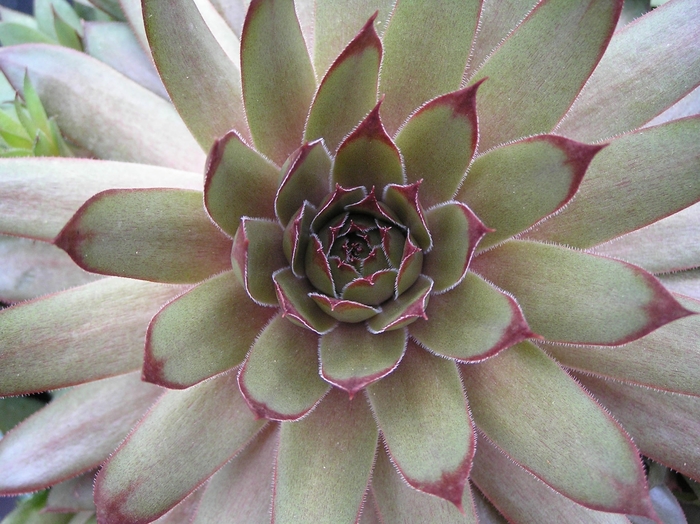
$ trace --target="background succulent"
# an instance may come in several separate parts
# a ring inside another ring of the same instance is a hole
[[[675,0],[613,34],[623,5],[618,1],[465,2],[276,0],[155,2],[95,2],[101,21],[79,24],[80,48],[59,37],[60,8],[52,9],[57,44],[25,44],[0,49],[0,69],[29,105],[38,97],[82,159],[7,159],[0,162],[0,231],[12,236],[9,267],[24,257],[40,275],[52,264],[61,278],[20,297],[32,299],[85,280],[86,284],[17,305],[0,313],[0,394],[12,396],[53,390],[51,403],[21,423],[0,441],[0,491],[10,494],[53,488],[26,501],[11,519],[105,523],[257,521],[296,522],[685,522],[671,489],[691,495],[698,471],[698,316],[698,152],[699,13],[695,1]],[[651,458],[648,483],[639,452]],[[686,475],[671,475],[657,461]]]

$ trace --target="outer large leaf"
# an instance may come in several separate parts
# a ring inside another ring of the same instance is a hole
[[[130,374],[80,386],[62,395],[3,437],[0,443],[0,467],[3,473],[0,477],[0,492],[4,494],[24,493],[46,487],[96,467],[109,455],[161,392],[160,388],[140,382],[138,375]]]
[[[546,0],[537,5],[518,28],[505,39],[469,82],[489,77],[479,91],[477,103],[480,117],[480,129],[479,150],[485,151],[497,145],[525,136],[550,131],[569,107],[599,60],[613,32],[622,4],[621,0],[589,0],[574,2],[561,2]]]
[[[193,283],[230,268],[230,255],[231,243],[211,221],[202,208],[202,193],[195,191],[160,189],[138,190],[106,190],[87,201],[56,238],[54,243],[69,253],[78,265],[92,272],[172,283]]]
[[[402,0],[396,4],[383,39],[385,53],[380,80],[380,93],[386,94],[386,102],[382,109],[382,115],[390,132],[394,133],[411,113],[426,101],[444,93],[459,89],[477,24],[478,12],[478,3],[459,0],[447,0],[439,2],[427,2],[419,0]]]
[[[81,159],[43,158],[24,158],[20,159],[0,159],[0,231],[7,234],[29,237],[49,241],[57,235],[66,223],[87,199],[101,191],[112,188],[165,187],[188,189],[201,189],[201,175],[153,166]]]
[[[252,0],[246,18],[241,39],[241,62],[244,102],[248,120],[255,145],[262,152],[280,165],[301,143],[306,117],[316,87],[314,73],[294,9],[293,2],[285,0]]]
[[[643,126],[648,127],[665,123],[678,119],[700,114],[700,85],[687,95],[665,111]]]
[[[540,350],[527,341],[481,363],[462,366],[462,374],[476,425],[500,448],[519,464],[535,474],[563,495],[589,508],[639,515],[649,515],[650,507],[643,470],[637,450],[619,425],[578,386],[570,377]]]
[[[40,44],[21,45],[0,49],[0,68],[17,89],[21,88],[26,70],[48,113],[56,116],[61,129],[71,140],[101,158],[167,166],[201,172],[205,156],[170,104],[163,99],[89,56],[63,47]]]
[[[0,395],[15,395],[50,390],[125,373],[139,369],[143,356],[143,341],[149,320],[163,304],[181,292],[183,288],[123,279],[109,278],[31,302],[24,303],[0,312],[0,332],[3,342],[0,352]]]
[[[335,524],[339,522],[354,522],[359,514],[363,498],[371,473],[377,444],[378,432],[370,411],[364,399],[356,398],[351,402],[344,392],[334,388],[309,416],[297,422],[282,424],[273,491],[272,523],[319,524]]]
[[[145,25],[155,63],[173,102],[185,122],[202,147],[207,150],[214,141],[233,128],[247,138],[248,132],[242,98],[239,71],[235,64],[231,61],[210,31],[194,0],[177,0],[169,3],[166,9],[160,0],[144,0],[143,5]]]
[[[559,242],[582,248],[590,247],[647,225],[691,205],[700,199],[700,179],[697,175],[700,164],[700,152],[697,147],[696,138],[700,132],[700,117],[693,117],[642,130],[616,139],[593,160],[575,198],[562,212],[537,226],[525,236],[529,238]]]
[[[483,434],[479,434],[478,446],[471,478],[479,488],[503,514],[507,516],[510,522],[542,522],[565,522],[569,524],[629,524],[629,520],[624,515],[598,512],[584,507],[561,495],[520,467],[506,456]]]
[[[473,264],[474,270],[516,297],[533,331],[549,340],[586,344],[617,345],[637,339],[661,326],[691,313],[680,305],[653,276],[636,267],[625,263],[572,250],[559,246],[523,241],[510,241],[476,258]]]
[[[269,320],[274,310],[255,305],[248,297],[244,289],[231,271],[204,282],[164,307],[152,320],[147,333],[143,375],[146,380],[169,388],[185,388],[238,365],[243,361],[255,338]]]
[[[95,511],[95,506],[92,498],[94,481],[96,470],[91,470],[76,477],[72,478],[53,486],[50,491],[47,501],[46,507],[47,511],[68,512]]]
[[[235,373],[229,373],[205,382],[185,391],[171,391],[165,394],[105,465],[98,475],[95,487],[95,497],[99,521],[106,524],[146,523],[162,515],[203,482],[240,450],[265,423],[254,419],[238,390]]]
[[[700,269],[695,269],[697,270],[679,272],[666,275],[660,275],[659,277],[664,286],[671,290],[694,298],[700,301]]]
[[[557,128],[558,133],[583,141],[601,140],[636,128],[647,122],[700,84],[700,42],[697,37],[697,28],[700,23],[700,13],[694,0],[679,0],[655,10],[616,33],[598,66],[578,98]]]
[[[457,370],[453,362],[433,356],[409,342],[406,354],[398,369],[387,377],[367,387],[368,396],[389,452],[404,479],[414,488],[446,499],[463,511],[462,498],[474,450],[474,435],[465,397]]]

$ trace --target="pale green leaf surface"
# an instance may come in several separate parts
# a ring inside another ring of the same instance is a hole
[[[94,281],[102,277],[87,272],[78,267],[65,252],[51,244],[18,237],[0,236],[0,300],[7,303],[12,303],[32,299],[37,297]]]
[[[394,133],[414,110],[428,100],[459,88],[477,25],[479,2],[456,0],[448,0],[437,3],[418,0],[402,0],[396,4],[383,38],[385,53],[381,69],[379,93],[387,95],[382,110],[382,116],[390,133]]]
[[[29,416],[46,405],[37,399],[28,397],[8,397],[0,399],[0,437]]]
[[[185,388],[238,365],[243,361],[255,338],[272,316],[273,310],[255,305],[249,298],[233,272],[227,272],[209,279],[168,304],[153,319],[147,332],[143,375],[145,380],[170,388],[179,389]]]
[[[449,292],[431,297],[426,310],[428,321],[420,320],[409,326],[409,333],[422,345],[436,354],[464,361],[481,360],[532,335],[516,302],[509,296],[503,293],[473,273],[468,273],[462,283]]]
[[[240,35],[236,35],[221,13],[217,5],[215,0],[193,0],[197,7],[204,21],[221,48],[222,48],[228,57],[235,65],[237,71],[240,71]],[[239,2],[242,0],[222,0],[230,2]]]
[[[36,29],[38,28],[37,20],[32,15],[28,14],[12,9],[0,5],[0,19],[7,22],[16,23],[29,27]]]
[[[687,95],[662,113],[647,123],[644,127],[648,127],[672,121],[678,119],[700,114],[700,85]]]
[[[73,512],[75,513],[87,511],[94,513],[95,507],[92,496],[94,480],[96,474],[96,470],[91,470],[78,476],[67,480],[53,486],[50,490],[46,505],[46,509],[51,511],[68,512]]]
[[[587,344],[616,345],[637,339],[665,324],[689,314],[653,276],[634,266],[618,261],[573,250],[559,246],[525,241],[508,241],[502,245],[477,257],[472,265],[473,270],[514,296],[522,308],[524,315],[533,331],[551,341]]]
[[[700,300],[700,269],[679,272],[659,276],[659,278],[665,287],[670,290]]]
[[[246,12],[251,0],[211,0],[212,4],[224,19],[239,40],[241,34]]]
[[[697,37],[697,29],[700,22],[700,10],[694,0],[678,0],[649,13],[615,34],[605,54],[576,101],[556,129],[557,133],[582,141],[597,141],[634,129],[646,123],[697,87],[700,82],[700,41]]]
[[[328,384],[321,379],[318,372],[318,336],[309,330],[296,326],[281,316],[277,316],[268,324],[255,341],[239,375],[239,386],[252,411],[258,416],[278,420],[295,420],[301,417],[314,407],[330,388]]]
[[[456,366],[452,361],[436,357],[418,347],[415,343],[409,342],[406,353],[398,368],[387,377],[367,387],[368,397],[382,433],[388,451],[401,474],[408,483],[418,490],[438,496],[451,502],[458,508],[463,508],[462,497],[474,450],[474,434],[465,396]]]
[[[141,46],[150,58],[151,53],[144,23],[141,0],[119,0],[119,3],[124,13],[125,17]]]
[[[294,8],[293,2],[285,0],[253,0],[247,14],[241,38],[241,68],[243,88],[243,98],[250,128],[256,148],[280,165],[301,144],[306,117],[316,88],[314,72]]]
[[[467,204],[487,226],[496,230],[487,235],[478,246],[482,250],[525,230],[540,220],[561,208],[574,196],[590,162],[602,146],[589,146],[551,135],[542,135],[497,148],[475,159],[455,199]]]
[[[28,43],[41,43],[52,44],[57,43],[52,38],[37,29],[18,23],[4,21],[0,23],[0,43],[4,46],[18,45]]]
[[[267,421],[256,420],[246,405],[238,389],[235,373],[228,373],[183,391],[168,391],[111,457],[98,475],[95,487],[95,500],[98,507],[98,517],[104,524],[124,524],[150,521],[164,514],[209,477],[247,444]]]
[[[473,486],[473,491],[472,491],[474,503],[479,524],[509,524],[508,522],[475,486]]]
[[[480,521],[476,518],[469,482],[465,486],[462,498],[465,513],[463,514],[451,503],[443,499],[423,493],[408,486],[398,473],[384,450],[379,449],[372,478],[372,492],[375,496],[378,512],[382,518],[381,522],[400,522],[404,524],[422,524],[428,522],[432,524],[475,524]]]
[[[201,172],[205,155],[169,103],[90,56],[66,48],[41,44],[30,44],[0,49],[0,68],[16,88],[20,87],[26,70],[49,115],[58,115],[57,122],[67,137],[100,158],[159,165]]]
[[[6,234],[23,236],[48,241],[52,240],[87,199],[104,190],[113,188],[166,187],[188,189],[202,189],[201,175],[172,169],[146,165],[84,159],[41,158],[0,159],[0,231]]]
[[[642,515],[648,515],[649,504],[644,475],[638,451],[619,425],[560,368],[537,347],[527,342],[523,342],[481,363],[461,366],[462,376],[475,423],[493,442],[519,464],[543,480],[558,492],[579,503],[595,509]]]
[[[15,395],[50,390],[130,372],[140,368],[143,357],[144,338],[149,321],[163,304],[183,291],[182,287],[112,278],[102,280],[31,302],[21,304],[0,312],[0,333],[5,342],[0,350],[0,395]]]
[[[599,512],[580,505],[558,493],[508,458],[483,434],[479,434],[477,451],[471,476],[472,480],[499,510],[512,522],[536,522],[540,523],[559,522],[570,524],[631,524],[625,515]]]
[[[372,491],[369,488],[365,495],[364,503],[362,508],[362,512],[356,524],[383,524],[379,519],[377,512],[375,498]],[[373,477],[374,475],[374,469],[373,471]]]
[[[89,271],[104,274],[170,283],[195,283],[231,267],[230,255],[231,241],[212,222],[202,209],[202,192],[176,189],[106,190],[88,200],[67,224],[55,240],[55,244],[65,250],[77,264]]]
[[[670,394],[657,390],[605,379],[596,376],[577,374],[577,379],[607,408],[611,410],[645,455],[700,482],[700,444],[698,436],[700,432],[700,398],[696,396]]]
[[[177,0],[169,3],[167,9],[159,0],[143,0],[145,25],[155,63],[164,84],[178,112],[203,149],[208,150],[215,141],[231,129],[236,129],[244,138],[249,136],[242,100],[239,70],[223,50],[208,27],[194,0]]]
[[[282,315],[291,322],[320,334],[329,332],[337,323],[335,319],[324,313],[318,305],[309,297],[309,293],[316,291],[306,278],[296,278],[289,267],[277,272],[273,275]]]
[[[57,13],[54,8],[53,13],[53,21],[57,38],[60,45],[79,51],[83,51],[82,43],[79,35],[72,26],[65,21],[62,16]]]
[[[177,524],[190,523],[199,505],[203,490],[199,489],[189,495],[181,502],[165,514],[151,523],[153,524]],[[85,524],[97,524],[96,519],[94,522]]]
[[[121,6],[122,0],[83,0],[83,3],[91,4],[111,17],[118,21],[124,21],[125,15]],[[77,4],[81,2],[78,0]]]
[[[640,228],[692,205],[700,199],[700,151],[697,146],[697,138],[700,134],[700,117],[692,117],[655,127],[644,129],[618,138],[596,156],[590,166],[576,196],[564,210],[533,228],[526,236],[530,238],[564,243],[576,247],[587,248]]]
[[[0,491],[4,494],[23,493],[46,487],[96,467],[105,460],[161,392],[160,388],[140,381],[138,374],[134,373],[79,386],[62,395],[3,437],[0,443],[0,467],[4,474],[0,478]]]
[[[378,437],[377,428],[365,399],[358,397],[350,402],[346,393],[333,388],[316,409],[300,421],[282,423],[273,490],[272,523],[319,524],[336,524],[340,522],[355,522],[358,517],[373,465]]]
[[[479,109],[479,150],[483,152],[503,143],[529,135],[551,131],[569,107],[598,62],[612,34],[622,4],[622,0],[586,0],[575,2],[544,1],[531,11],[521,25],[507,37],[469,81],[470,83],[488,77],[477,96],[477,105]]]

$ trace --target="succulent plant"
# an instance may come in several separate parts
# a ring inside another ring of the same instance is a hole
[[[0,494],[11,495],[52,488],[26,501],[11,518],[107,524],[245,522],[313,523],[686,522],[661,473],[648,483],[641,454],[700,482],[699,250],[700,13],[694,0],[674,0],[616,31],[621,0],[556,1],[262,0],[247,2],[215,0],[121,1],[124,22],[102,22],[91,35],[109,35],[122,44],[116,54],[85,42],[88,53],[42,42],[1,48],[0,70],[29,103],[36,98],[25,75],[71,145],[85,158],[16,158],[0,160],[0,233],[19,238],[7,260],[31,260],[41,276],[53,265],[60,276],[0,313],[0,395],[11,397],[50,391],[53,399],[0,440]]]

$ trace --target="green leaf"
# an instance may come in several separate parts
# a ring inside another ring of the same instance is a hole
[[[82,36],[83,33],[82,22],[74,10],[71,4],[66,0],[51,0],[51,8],[53,16],[53,22],[55,28],[56,19],[60,17],[62,22],[72,29],[78,36]]]
[[[330,383],[346,391],[352,399],[358,391],[391,373],[399,364],[404,354],[406,346],[406,330],[396,330],[380,334],[371,334],[363,324],[350,324],[342,323],[331,332],[320,337],[319,354],[321,365],[321,376]]]
[[[370,332],[374,334],[384,333],[384,332],[402,328],[414,322],[420,318],[426,319],[425,310],[428,304],[430,294],[433,287],[433,281],[429,278],[421,275],[412,286],[397,298],[386,302],[382,306],[382,311],[369,319],[367,325]]]
[[[296,326],[281,316],[277,316],[268,324],[255,341],[239,375],[239,386],[248,404],[257,417],[278,420],[295,420],[303,416],[316,405],[329,389],[328,384],[321,379],[318,372],[318,336],[309,330]]]
[[[350,402],[345,393],[333,388],[316,409],[305,418],[297,422],[282,423],[273,490],[272,523],[319,524],[332,524],[356,521],[361,509],[363,499],[370,477],[377,445],[378,430],[364,398],[356,398]]]
[[[381,112],[390,133],[394,133],[414,110],[428,100],[459,88],[477,26],[479,3],[449,0],[438,3],[429,3],[419,0],[404,0],[395,6],[383,39],[385,55],[383,59],[379,92],[387,95]]]
[[[477,450],[471,475],[472,480],[478,487],[499,509],[512,522],[565,522],[571,524],[630,524],[628,519],[625,515],[598,512],[580,505],[562,495],[545,484],[508,458],[484,434],[479,434]]]
[[[636,448],[622,428],[572,379],[538,348],[526,341],[480,363],[461,366],[462,376],[475,423],[480,430],[514,461],[540,478],[558,492],[580,504],[605,511],[650,516],[650,507],[642,465]]]
[[[138,370],[143,358],[143,342],[149,321],[162,305],[182,292],[182,287],[163,285],[115,278],[102,280],[31,302],[21,304],[0,312],[0,330],[5,341],[0,349],[0,395],[17,395],[55,389]]]
[[[4,46],[8,46],[19,45],[27,43],[43,43],[52,44],[57,43],[51,37],[36,29],[19,23],[9,22],[4,21],[0,23],[0,43]]]
[[[39,158],[0,160],[0,231],[8,234],[35,238],[40,240],[51,241],[87,199],[103,190],[115,188],[164,187],[188,189],[201,189],[201,175],[155,166],[83,159]]]
[[[700,269],[689,271],[684,271],[658,276],[663,285],[669,290],[689,296],[694,298],[700,301]]]
[[[48,115],[58,115],[57,122],[67,137],[81,147],[90,151],[100,158],[166,166],[185,169],[201,173],[205,156],[169,102],[156,95],[86,54],[62,47],[39,44],[0,48],[0,67],[15,88],[19,89],[27,71]]]
[[[47,499],[48,491],[42,491],[18,500],[16,508],[3,519],[2,524],[70,524],[69,522],[73,516],[69,515],[54,514],[42,512]]]
[[[228,133],[214,144],[208,159],[205,181],[205,205],[210,215],[224,231],[233,237],[237,230],[242,216],[275,218],[274,203],[278,180],[278,170],[275,166],[246,144],[237,133],[232,131]]]
[[[315,96],[306,125],[304,136],[306,141],[323,138],[326,145],[332,152],[336,151],[343,138],[360,123],[377,103],[378,76],[382,52],[382,45],[374,27],[375,15],[373,15],[357,35],[340,54],[326,74]]]
[[[32,148],[32,138],[30,138],[25,129],[21,124],[4,111],[0,109],[0,135],[5,142],[12,148]]]
[[[238,389],[235,373],[228,373],[183,391],[169,391],[164,395],[106,463],[98,475],[95,486],[95,497],[98,519],[105,524],[126,524],[140,522],[149,522],[162,515],[205,481],[217,470],[240,451],[264,425],[266,421],[255,419],[247,407]],[[133,464],[139,464],[139,469],[133,469]]]
[[[70,512],[75,513],[87,511],[94,514],[95,508],[92,496],[94,480],[96,473],[95,469],[52,486],[49,495],[46,506],[46,511]]]
[[[18,397],[14,398],[4,398],[0,399],[0,436],[7,432],[19,423],[44,406],[42,402],[33,398],[23,397]]]
[[[273,310],[255,305],[249,298],[233,273],[229,271],[204,282],[165,306],[152,320],[147,333],[143,376],[145,380],[172,389],[180,389],[189,387],[238,365],[242,362],[256,337],[272,316]]]
[[[582,90],[580,95],[556,129],[557,133],[583,141],[597,141],[632,130],[644,124],[683,97],[700,83],[700,44],[697,39],[697,27],[700,22],[700,15],[694,0],[680,0],[653,11],[616,33],[598,66]]]
[[[161,392],[160,388],[140,381],[138,374],[130,374],[76,387],[55,399],[47,406],[3,437],[0,441],[0,466],[3,472],[0,482],[0,493],[7,495],[27,492],[41,489],[96,467],[105,460]]]
[[[421,524],[429,522],[433,524],[475,524],[480,521],[476,518],[470,484],[466,482],[462,496],[465,513],[463,514],[452,504],[446,500],[423,493],[408,486],[397,471],[384,450],[379,449],[377,458],[372,477],[372,491],[375,495],[379,514],[383,522],[400,522],[404,524]]]
[[[74,28],[61,17],[54,9],[53,14],[53,20],[56,34],[60,45],[80,51],[82,51],[83,47],[79,35]],[[80,26],[82,32],[82,24]]]
[[[479,90],[476,104],[479,108],[479,150],[486,151],[496,146],[525,136],[551,131],[570,106],[600,59],[611,37],[622,6],[622,0],[587,0],[576,2],[545,1],[538,3],[525,19],[495,50],[468,82],[489,78]]]
[[[249,136],[242,99],[239,69],[226,54],[210,31],[194,0],[176,0],[166,8],[157,0],[145,0],[143,4],[145,25],[155,64],[175,106],[190,130],[203,149],[207,150],[219,138],[233,128],[245,138]]]
[[[299,326],[313,331],[319,334],[327,333],[334,328],[337,323],[333,318],[324,313],[316,303],[308,295],[315,290],[305,278],[296,278],[289,267],[272,274],[282,315],[286,319]]]
[[[252,0],[245,21],[241,38],[241,70],[243,85],[243,98],[249,124],[255,145],[264,154],[280,165],[296,149],[301,145],[305,121],[316,87],[314,72],[296,16],[293,2],[282,0]]]
[[[473,270],[513,295],[519,303],[532,330],[548,340],[584,344],[617,345],[635,340],[668,323],[691,313],[680,305],[653,276],[634,266],[614,260],[556,246],[525,241],[510,241],[477,257],[472,265]]]
[[[423,346],[436,354],[463,361],[477,361],[488,357],[532,335],[519,307],[513,298],[502,292],[472,273],[468,273],[464,281],[451,291],[440,295],[432,296],[426,310],[427,320],[414,323],[409,327],[409,333]]]
[[[496,230],[487,235],[478,247],[482,250],[525,230],[540,220],[565,206],[574,196],[592,159],[605,146],[581,144],[552,134],[530,138],[492,150],[477,158],[471,166],[468,174],[455,199],[467,204],[487,225]]]
[[[231,242],[211,221],[202,208],[200,192],[174,189],[105,190],[86,202],[54,240],[55,244],[66,251],[80,267],[93,272],[170,283],[195,283],[230,268]],[[120,228],[113,227],[116,222]]]
[[[477,120],[475,102],[477,84],[432,100],[411,116],[406,125],[401,128],[396,137],[396,144],[403,156],[407,181],[411,183],[421,181],[421,201],[425,208],[450,200],[456,192],[470,162],[477,144]]]
[[[647,225],[678,211],[700,200],[700,179],[697,175],[700,163],[695,139],[700,132],[700,117],[693,117],[638,131],[613,140],[592,162],[576,196],[564,210],[542,223],[525,235],[529,238],[558,242],[581,248],[590,247]]]
[[[383,436],[387,449],[403,478],[414,488],[447,500],[463,511],[462,497],[474,452],[474,434],[465,396],[457,369],[453,362],[433,356],[410,341],[406,353],[399,367],[387,377],[367,387],[369,399]]]

